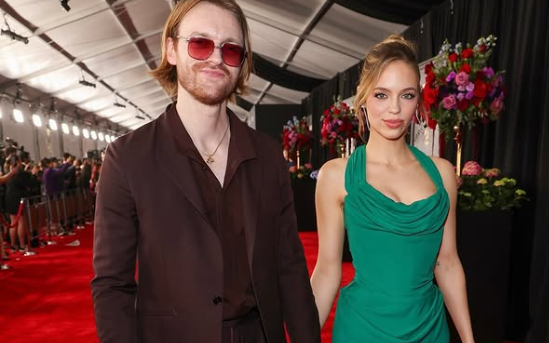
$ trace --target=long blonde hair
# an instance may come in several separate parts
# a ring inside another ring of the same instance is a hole
[[[176,42],[180,23],[188,12],[198,4],[202,2],[207,2],[226,10],[232,13],[240,24],[244,39],[246,54],[238,79],[235,90],[231,96],[232,98],[236,94],[245,94],[247,87],[247,82],[252,71],[252,54],[249,31],[245,16],[242,10],[235,0],[185,0],[177,3],[167,20],[164,26],[162,37],[162,57],[160,66],[150,72],[150,75],[156,79],[166,91],[170,97],[174,99],[177,97],[178,89],[177,67],[169,63],[167,57],[167,42],[168,38],[172,38]]]
[[[383,41],[375,45],[372,49],[366,56],[357,88],[357,93],[354,101],[354,105],[359,121],[359,135],[363,136],[365,129],[365,117],[361,110],[361,106],[365,105],[368,97],[372,91],[386,66],[395,61],[401,61],[410,65],[414,70],[418,79],[418,92],[420,88],[419,82],[420,76],[416,53],[416,46],[399,35],[391,35]],[[421,96],[418,101],[421,103]],[[420,110],[423,106],[419,106]]]

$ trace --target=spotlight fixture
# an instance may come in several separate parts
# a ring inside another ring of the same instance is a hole
[[[96,88],[96,84],[88,81],[84,79],[83,79],[79,81],[80,84],[88,87]]]
[[[23,44],[28,44],[29,40],[28,38],[20,35],[11,30],[11,29],[7,21],[7,15],[8,14],[4,13],[4,22],[6,29],[1,29],[0,31],[0,35],[5,35],[9,37],[13,40],[15,40],[25,43]]]
[[[23,44],[28,44],[29,40],[28,38],[20,35],[8,29],[8,30],[1,29],[1,35],[5,35],[9,37],[13,40],[15,40],[25,43]]]
[[[115,102],[113,104],[114,106],[122,108],[126,108],[126,105],[118,102],[116,96],[115,98]]]
[[[64,9],[66,9],[64,10],[68,12],[72,9],[71,8],[68,4],[69,0],[60,0],[60,3],[63,8]]]

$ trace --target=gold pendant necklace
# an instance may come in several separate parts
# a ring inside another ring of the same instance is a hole
[[[214,163],[215,161],[213,158],[213,157],[218,150],[224,140],[224,139],[226,136],[230,126],[230,124],[228,124],[226,129],[220,141],[214,151],[210,154],[205,154],[201,152],[201,154],[205,157],[206,157],[205,161],[208,165]]]

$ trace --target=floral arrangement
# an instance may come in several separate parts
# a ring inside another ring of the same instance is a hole
[[[324,111],[324,113],[321,119],[321,146],[327,146],[336,147],[341,144],[345,144],[345,141],[350,138],[359,138],[358,128],[359,126],[358,119],[349,106],[338,97],[334,104]]]
[[[461,177],[458,177],[458,207],[464,210],[483,211],[492,209],[503,210],[510,210],[516,207],[520,207],[522,202],[527,200],[525,191],[517,187],[517,183],[515,179],[501,176],[500,170],[496,168],[488,169],[483,169],[477,162],[469,161],[464,166]]]
[[[294,165],[294,166],[289,167],[289,169],[290,175],[292,179],[301,179],[305,178],[310,177],[313,172],[313,168],[312,164],[309,163],[305,163],[305,164],[298,167]]]
[[[292,120],[288,121],[286,125],[283,127],[282,140],[284,150],[288,151],[289,155],[294,160],[298,151],[308,151],[311,147],[311,143],[313,139],[313,134],[310,130],[307,122],[307,118],[303,117],[299,120],[294,116]]]
[[[492,68],[488,66],[488,61],[496,44],[497,38],[491,35],[486,38],[480,38],[472,48],[469,43],[464,48],[461,42],[452,47],[446,39],[443,44],[440,51],[433,61],[425,66],[426,82],[422,94],[423,103],[429,119],[429,126],[434,130],[436,123],[448,141],[455,127],[461,128],[466,126],[470,129],[480,121],[484,123],[498,119],[500,114],[504,107],[505,89],[503,85],[502,71],[495,72]]]

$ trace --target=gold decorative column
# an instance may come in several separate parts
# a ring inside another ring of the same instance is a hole
[[[461,128],[458,126],[454,126],[454,130],[455,134],[454,140],[456,143],[457,148],[456,157],[456,172],[457,176],[461,176],[461,163],[462,145]]]

